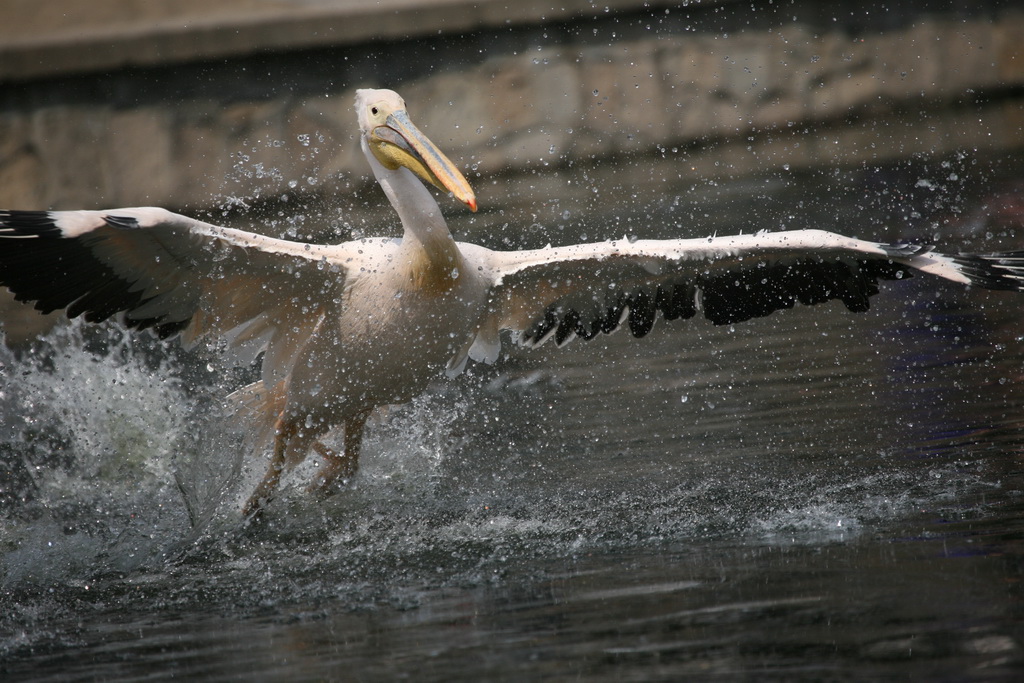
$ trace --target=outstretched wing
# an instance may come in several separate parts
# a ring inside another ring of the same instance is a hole
[[[251,346],[253,353],[269,346],[264,366],[265,377],[272,379],[289,366],[302,343],[320,321],[344,284],[344,248],[302,244],[212,225],[157,208],[128,208],[104,211],[60,211],[48,212],[0,211],[0,285],[8,287],[19,301],[33,301],[41,312],[65,309],[69,318],[81,315],[91,322],[103,321],[118,313],[126,326],[139,329],[153,328],[162,338],[181,333],[186,344],[208,335],[224,335],[233,346]]]
[[[647,335],[659,314],[667,320],[692,317],[700,312],[715,324],[736,323],[800,304],[811,305],[839,299],[852,311],[867,311],[870,297],[878,292],[878,281],[905,278],[919,270],[960,283],[998,289],[1021,290],[1024,286],[1024,253],[945,256],[926,246],[877,244],[818,230],[797,231],[682,240],[617,241],[515,252],[481,251],[475,258],[486,263],[492,282],[488,309],[469,356],[490,361],[497,357],[500,329],[510,329],[522,346],[537,346],[552,338],[559,346],[577,337],[588,339],[626,325],[635,337]]]

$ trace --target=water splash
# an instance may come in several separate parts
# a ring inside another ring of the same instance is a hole
[[[83,324],[74,323],[56,328],[29,351],[16,353],[0,345],[0,362],[6,370],[0,384],[0,442],[6,471],[11,472],[0,512],[7,520],[0,531],[0,543],[5,551],[4,584],[26,580],[47,582],[90,576],[102,571],[124,571],[146,563],[161,553],[166,537],[187,524],[182,501],[172,476],[178,451],[200,425],[197,401],[174,371],[175,361],[150,352],[149,346],[114,328],[88,328]]]

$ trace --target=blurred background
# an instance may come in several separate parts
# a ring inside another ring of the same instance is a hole
[[[1021,146],[1024,10],[1012,2],[921,1],[879,11],[874,2],[756,2],[741,12],[733,2],[660,2],[656,0],[548,1],[464,0],[251,0],[144,2],[137,0],[51,1],[7,0],[0,4],[0,206],[23,208],[94,208],[147,204],[192,211],[222,206],[222,194],[266,198],[336,192],[366,175],[353,138],[352,92],[359,87],[390,87],[403,93],[415,118],[459,160],[484,177],[521,174],[542,165],[593,164],[620,155],[656,155],[671,147],[690,147],[688,172],[734,176],[772,165],[848,164],[963,148]],[[920,121],[923,111],[949,110],[943,124],[918,128],[913,149],[888,145],[890,127]],[[833,127],[837,133],[823,144],[796,144],[809,130]],[[721,166],[721,142],[738,144],[749,152]],[[233,173],[242,155],[251,172],[242,179]],[[497,193],[481,202],[501,203],[503,194]]]

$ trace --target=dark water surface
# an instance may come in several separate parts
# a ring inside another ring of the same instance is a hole
[[[699,678],[1011,680],[1024,669],[1024,431],[1024,330],[1021,298],[949,286],[921,277],[887,286],[866,315],[850,315],[838,304],[793,310],[733,327],[716,328],[704,321],[659,326],[642,342],[621,334],[564,349],[515,350],[496,368],[478,367],[371,426],[361,474],[353,489],[320,501],[301,491],[312,466],[297,471],[259,529],[244,527],[237,511],[264,463],[214,416],[212,400],[241,380],[212,355],[164,353],[155,342],[74,328],[57,332],[33,354],[2,352],[0,455],[8,481],[0,498],[0,676],[5,680],[97,680],[186,678],[282,680],[674,680]],[[915,219],[891,219],[917,201],[919,165],[730,188],[680,188],[687,226],[703,216],[712,227],[809,222],[890,240],[912,230],[982,249],[1024,244],[1024,232],[1002,187],[1020,188],[1010,159],[988,160],[969,191],[949,196]],[[535,224],[514,215],[510,230],[551,239],[588,226],[590,240],[621,235],[621,225],[649,224],[651,232],[688,234],[671,218],[679,203]],[[484,233],[492,220],[485,216],[464,228]]]

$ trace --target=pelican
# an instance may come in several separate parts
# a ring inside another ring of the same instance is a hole
[[[260,380],[231,394],[236,403],[249,407],[274,438],[268,471],[242,509],[253,517],[272,499],[283,473],[315,451],[324,461],[310,488],[332,490],[356,475],[364,426],[375,407],[409,401],[441,375],[459,373],[468,360],[495,362],[506,330],[518,344],[533,348],[550,340],[560,346],[626,326],[635,337],[644,337],[659,317],[670,321],[702,314],[714,324],[735,323],[788,308],[840,299],[850,311],[865,311],[881,280],[896,280],[921,272],[967,285],[1015,291],[1024,290],[1024,252],[944,255],[925,245],[872,243],[817,229],[691,239],[617,241],[499,252],[453,239],[429,184],[476,212],[476,196],[458,168],[412,123],[402,98],[394,91],[361,89],[355,99],[362,152],[403,225],[402,237],[359,239],[334,245],[306,244],[213,225],[157,208],[128,208],[100,211],[0,211],[0,284],[44,312],[61,309],[94,323],[116,316],[127,328],[150,329],[163,338],[179,335],[185,345],[220,337],[228,348],[264,354]],[[340,453],[328,448],[321,439],[336,426],[345,429]]]

